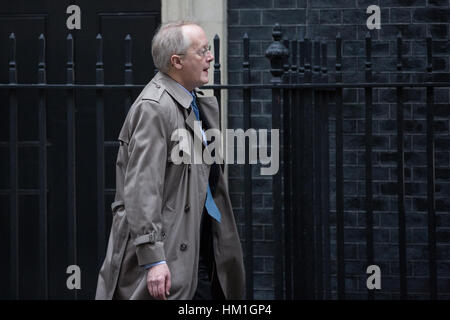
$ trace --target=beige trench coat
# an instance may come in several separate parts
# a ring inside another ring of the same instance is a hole
[[[142,266],[166,259],[171,275],[171,286],[169,299],[191,299],[196,291],[200,236],[200,220],[205,202],[210,166],[206,164],[174,164],[171,159],[171,150],[180,143],[171,140],[172,132],[178,128],[186,128],[192,137],[200,131],[194,129],[195,114],[190,106],[193,97],[166,75],[159,72],[144,89],[131,107],[119,136],[120,145],[116,165],[116,194],[112,209],[113,219],[106,256],[99,274],[96,295],[96,299],[152,299],[147,290],[146,278],[147,272]],[[244,295],[244,270],[241,246],[224,177],[220,171],[214,199],[221,213],[221,224],[212,219],[212,230],[217,276],[226,299],[242,299]],[[219,109],[215,97],[198,97],[198,104],[210,126],[219,129]]]

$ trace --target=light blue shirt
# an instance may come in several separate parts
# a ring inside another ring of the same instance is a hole
[[[161,260],[163,261],[156,262],[152,264],[148,264],[143,267],[146,269],[146,270],[151,268],[151,267],[166,263],[166,261],[165,260]]]

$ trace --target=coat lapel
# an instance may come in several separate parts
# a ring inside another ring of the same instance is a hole
[[[214,96],[207,96],[203,97],[199,96],[197,99],[202,120],[205,119],[205,126],[208,129],[212,128],[216,129],[220,129],[219,118],[219,109],[217,101]]]

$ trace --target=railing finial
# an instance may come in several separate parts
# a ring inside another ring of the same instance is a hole
[[[286,57],[290,56],[288,50],[281,41],[282,37],[282,33],[281,28],[279,24],[275,24],[272,35],[274,40],[265,52],[265,56],[269,59],[271,63],[271,67],[270,71],[273,77],[271,81],[273,83],[281,83],[281,78],[284,72],[283,67],[284,62]]]

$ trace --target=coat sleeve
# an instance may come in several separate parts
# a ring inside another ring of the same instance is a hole
[[[167,155],[170,136],[168,109],[153,101],[145,100],[137,105],[129,120],[129,128],[128,163],[126,168],[124,186],[124,199],[131,236],[136,247],[136,252],[139,265],[142,266],[160,261],[165,260],[164,244],[161,240],[162,216],[162,206]]]

